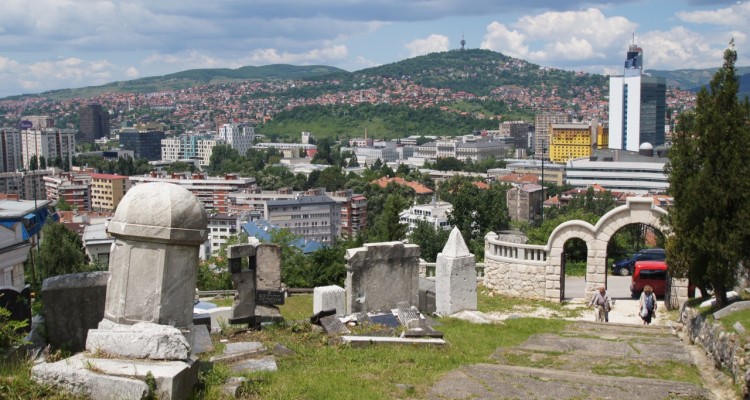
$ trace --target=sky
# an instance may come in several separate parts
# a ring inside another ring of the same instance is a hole
[[[463,37],[466,48],[488,49],[545,66],[603,74],[621,74],[626,50],[633,41],[643,48],[645,69],[675,69],[721,67],[723,51],[733,38],[738,55],[738,66],[750,66],[750,0],[644,0],[594,1],[560,0],[105,0],[0,0],[0,97],[57,89],[81,87],[172,73],[197,68],[233,68],[274,64],[329,65],[352,71],[390,63],[425,54],[460,48]]]

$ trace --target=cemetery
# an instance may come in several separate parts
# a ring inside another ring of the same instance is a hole
[[[282,280],[281,247],[255,240],[228,246],[226,253],[234,291],[230,304],[199,297],[196,291],[197,249],[205,239],[206,213],[200,202],[188,191],[176,185],[152,183],[137,186],[125,196],[108,228],[114,240],[108,271],[63,275],[47,279],[41,287],[45,313],[34,318],[33,329],[11,357],[31,359],[30,380],[45,393],[64,393],[61,398],[125,399],[251,398],[262,393],[269,398],[359,398],[342,371],[350,370],[362,389],[378,393],[374,398],[461,398],[486,395],[487,386],[514,399],[545,389],[538,379],[556,383],[574,398],[581,395],[580,383],[589,381],[583,360],[596,353],[609,363],[657,362],[663,357],[671,360],[664,379],[651,393],[638,392],[644,398],[659,398],[673,390],[697,398],[711,398],[682,344],[662,326],[639,329],[623,326],[610,329],[593,323],[569,325],[565,320],[514,317],[513,302],[493,295],[477,277],[476,261],[458,229],[454,228],[436,261],[434,278],[420,274],[420,246],[398,242],[369,243],[346,251],[346,277],[343,287],[332,285],[313,288],[312,294],[292,295]],[[564,379],[546,370],[528,371],[539,358],[554,357],[568,369]],[[582,315],[584,305],[554,305],[562,315]],[[592,331],[615,338],[601,341],[584,340]],[[502,320],[479,311],[504,308]],[[607,384],[585,387],[593,393],[607,393]],[[690,331],[694,341],[701,341],[706,334],[694,327]],[[634,391],[626,390],[611,398],[628,398]],[[670,374],[687,377],[677,383],[669,381]],[[649,356],[634,362],[632,351]],[[623,341],[623,346],[612,346],[607,340]],[[475,371],[472,366],[490,364]]]

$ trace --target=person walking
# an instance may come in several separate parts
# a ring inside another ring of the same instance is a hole
[[[601,285],[593,295],[588,305],[594,307],[595,319],[596,322],[608,322],[608,314],[611,308],[611,300],[608,294],[604,285]]]
[[[653,293],[653,289],[650,285],[646,285],[641,295],[639,300],[640,310],[640,316],[643,321],[643,325],[648,325],[652,322],[652,318],[654,318],[657,307],[657,302],[655,294]]]

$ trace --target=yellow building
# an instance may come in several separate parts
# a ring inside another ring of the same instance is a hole
[[[114,212],[117,206],[124,196],[127,191],[130,187],[130,181],[127,176],[107,174],[91,174],[91,207],[93,211]]]
[[[549,155],[550,161],[557,163],[565,163],[571,159],[586,158],[591,156],[593,149],[600,149],[608,147],[608,127],[601,126],[595,119],[591,124],[581,123],[555,124],[550,124],[550,138]]]

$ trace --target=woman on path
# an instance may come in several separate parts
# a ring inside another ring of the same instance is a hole
[[[640,315],[643,321],[643,324],[646,325],[650,324],[657,308],[657,303],[655,294],[653,293],[653,289],[650,285],[646,285],[641,295],[639,300],[640,310]]]

